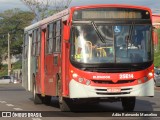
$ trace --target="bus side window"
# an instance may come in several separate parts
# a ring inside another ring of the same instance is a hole
[[[41,30],[39,28],[37,31],[37,44],[36,55],[39,56],[40,52],[41,39]]]
[[[60,52],[61,50],[61,26],[62,28],[61,21],[59,19],[56,23],[56,38],[54,44],[55,42],[55,52]]]
[[[47,48],[46,49],[48,54],[52,53],[53,49],[53,23],[52,23],[48,25],[47,30]]]
[[[32,39],[33,37],[32,44],[32,56],[35,56],[36,54],[36,49],[37,45],[36,47],[37,37],[37,30],[34,30],[32,34]]]

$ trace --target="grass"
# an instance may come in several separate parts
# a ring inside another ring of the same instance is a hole
[[[156,67],[160,66],[160,51],[156,52],[154,54],[154,66]]]
[[[0,76],[7,75],[8,73],[8,65],[6,63],[4,66],[3,64],[0,70]]]
[[[20,61],[22,60],[18,61],[12,65],[12,69],[21,69],[22,67],[22,61]]]
[[[158,34],[159,46],[158,51],[154,53],[154,66],[156,67],[160,67],[160,29],[157,30]]]

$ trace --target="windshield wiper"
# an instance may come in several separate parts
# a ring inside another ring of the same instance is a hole
[[[132,42],[132,37],[134,24],[133,23],[130,27],[129,32],[129,38]]]
[[[106,43],[104,39],[101,34],[97,28],[96,24],[92,21],[91,23],[98,36],[103,43]]]

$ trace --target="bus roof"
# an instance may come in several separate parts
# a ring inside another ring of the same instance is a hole
[[[33,24],[29,26],[24,29],[25,33],[27,31],[29,31],[40,26],[43,26],[45,24],[55,20],[64,16],[66,16],[70,13],[70,9],[73,13],[74,10],[82,9],[93,8],[99,7],[97,8],[109,7],[124,8],[129,8],[140,9],[149,11],[151,14],[151,9],[147,7],[142,6],[138,6],[125,4],[95,4],[97,5],[93,5],[79,6],[74,6],[70,8],[64,10],[49,17],[44,19],[45,20],[42,20]]]
[[[68,15],[69,13],[69,9],[66,9],[62,11],[51,16],[44,19],[33,24],[29,26],[24,29],[25,32],[31,30],[40,26],[43,26],[45,24],[60,18]]]
[[[143,6],[139,6],[126,4],[95,4],[97,5],[93,5],[79,6],[74,6],[70,9],[82,9],[89,8],[102,7],[100,8],[106,7],[110,7],[123,8],[133,8],[138,9],[149,10],[147,11],[151,12],[151,9],[147,7]]]

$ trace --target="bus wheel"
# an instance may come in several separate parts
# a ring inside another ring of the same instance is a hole
[[[36,93],[36,84],[34,84],[33,89],[33,96],[34,104],[41,104],[42,102],[42,96],[41,95]]]
[[[68,98],[65,98],[61,96],[59,96],[59,102],[60,110],[64,112],[68,112],[72,110],[71,109],[70,102]]]
[[[63,97],[62,94],[62,90],[61,81],[59,76],[57,76],[57,86],[58,90],[57,88],[57,93],[59,97],[58,98],[59,102],[60,110],[64,112],[71,111],[71,107],[70,103],[71,105],[71,100],[68,98]]]
[[[51,102],[51,96],[45,96],[43,99],[43,103],[47,105],[49,105]]]
[[[135,106],[136,98],[134,97],[123,97],[125,98],[121,98],[122,106],[124,111],[133,111]]]

